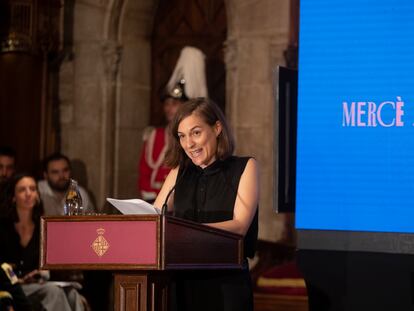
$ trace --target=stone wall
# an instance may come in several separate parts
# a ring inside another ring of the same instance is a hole
[[[101,46],[106,7],[103,2],[76,1],[73,11],[74,22],[67,25],[66,31],[74,35],[70,39],[73,43],[66,55],[60,71],[60,86],[59,90],[60,106],[62,152],[75,161],[75,177],[92,192],[99,203],[100,187],[100,168],[102,160],[99,155],[101,148],[102,121],[104,110],[102,105],[104,98],[102,82],[101,78],[104,72]],[[83,176],[79,176],[80,165],[84,167]]]
[[[277,172],[277,167],[274,167],[274,141],[277,134],[277,118],[273,94],[273,85],[274,81],[273,72],[278,65],[284,65],[283,52],[288,46],[289,18],[289,0],[226,0],[228,23],[228,39],[226,43],[227,85],[226,112],[230,120],[235,133],[237,149],[236,153],[240,155],[252,155],[258,160],[261,170],[261,197],[259,207],[259,239],[275,241],[285,238],[285,215],[277,215],[274,210],[274,202],[278,201],[273,189],[273,180]]]
[[[117,108],[116,133],[117,133],[115,150],[117,157],[115,163],[115,179],[114,196],[121,198],[130,198],[137,197],[137,189],[136,185],[137,177],[137,168],[138,160],[142,144],[142,136],[144,128],[149,124],[150,109],[151,59],[151,41],[152,23],[155,12],[155,8],[154,1],[135,1],[129,1],[126,11],[121,31],[121,43],[123,47],[123,54],[120,72],[119,101]]]
[[[73,44],[61,66],[59,87],[62,151],[74,161],[74,176],[89,189],[96,201],[98,208],[102,209],[106,196],[136,196],[135,184],[137,159],[141,143],[142,129],[148,124],[150,76],[150,44],[149,40],[152,27],[152,18],[154,14],[155,1],[133,1],[115,0],[111,1],[91,0],[78,0],[73,9],[73,23],[68,27],[73,27]]]
[[[74,7],[73,36],[73,54],[69,53],[62,64],[60,76],[60,97],[62,140],[62,151],[79,164],[74,170],[83,185],[88,186],[96,199],[98,207],[103,207],[106,195],[123,198],[136,196],[137,161],[141,146],[142,131],[149,121],[150,89],[150,37],[156,1],[144,0],[114,0],[110,1],[96,0],[77,0]],[[274,158],[273,149],[277,126],[273,89],[273,70],[280,64],[284,64],[283,53],[288,44],[289,18],[289,0],[227,0],[228,38],[225,45],[225,53],[227,70],[226,113],[235,132],[238,154],[255,156],[261,166],[260,239],[274,241],[282,239],[286,233],[284,216],[276,214],[273,208],[277,198],[273,190],[273,180],[278,168],[273,166]]]

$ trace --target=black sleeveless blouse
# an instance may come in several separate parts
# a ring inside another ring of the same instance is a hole
[[[201,223],[208,223],[225,221],[233,219],[233,211],[240,179],[243,172],[249,159],[248,157],[238,157],[232,156],[224,160],[218,160],[204,169],[190,163],[184,168],[180,167],[177,178],[174,199],[174,216],[190,220]],[[258,214],[257,210],[255,216],[244,239],[244,249],[245,257],[254,257],[258,231]]]

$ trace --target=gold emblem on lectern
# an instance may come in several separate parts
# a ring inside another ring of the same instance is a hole
[[[103,236],[104,232],[105,234],[105,229],[101,228],[100,228],[96,230],[98,234],[98,236],[94,241],[91,246],[92,248],[99,257],[101,257],[105,254],[109,247],[109,243],[107,241]]]

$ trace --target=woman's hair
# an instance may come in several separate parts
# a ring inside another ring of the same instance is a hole
[[[16,186],[21,179],[25,178],[30,178],[34,180],[36,184],[36,190],[38,194],[39,198],[35,205],[33,209],[32,219],[35,224],[40,222],[40,218],[44,212],[43,205],[40,199],[40,196],[35,178],[31,175],[26,173],[20,173],[13,176],[8,182],[6,194],[7,194],[6,201],[6,206],[8,210],[7,213],[7,217],[14,222],[18,222],[19,220],[17,211],[16,204],[13,199],[15,195]]]
[[[234,148],[234,139],[232,133],[222,112],[218,106],[211,100],[204,98],[195,98],[197,99],[192,99],[186,102],[180,107],[170,125],[169,126],[169,133],[170,137],[169,142],[169,146],[166,154],[166,158],[165,162],[167,166],[174,167],[181,165],[185,166],[190,160],[181,146],[178,136],[178,127],[182,120],[191,115],[195,114],[202,118],[209,126],[214,126],[218,120],[221,124],[222,130],[217,139],[217,146],[216,155],[217,159],[224,160],[233,154]]]

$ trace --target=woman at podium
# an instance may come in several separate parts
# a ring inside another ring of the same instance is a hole
[[[244,239],[245,262],[243,268],[238,270],[190,271],[180,274],[176,283],[176,309],[181,311],[194,310],[236,311],[253,310],[253,302],[251,282],[246,258],[254,256],[258,227],[257,211],[259,196],[258,164],[254,158],[233,156],[234,142],[232,134],[220,108],[208,99],[199,98],[190,100],[181,106],[172,122],[170,130],[170,146],[166,155],[167,165],[173,167],[166,180],[154,204],[158,208],[165,206],[176,216],[242,235]]]

